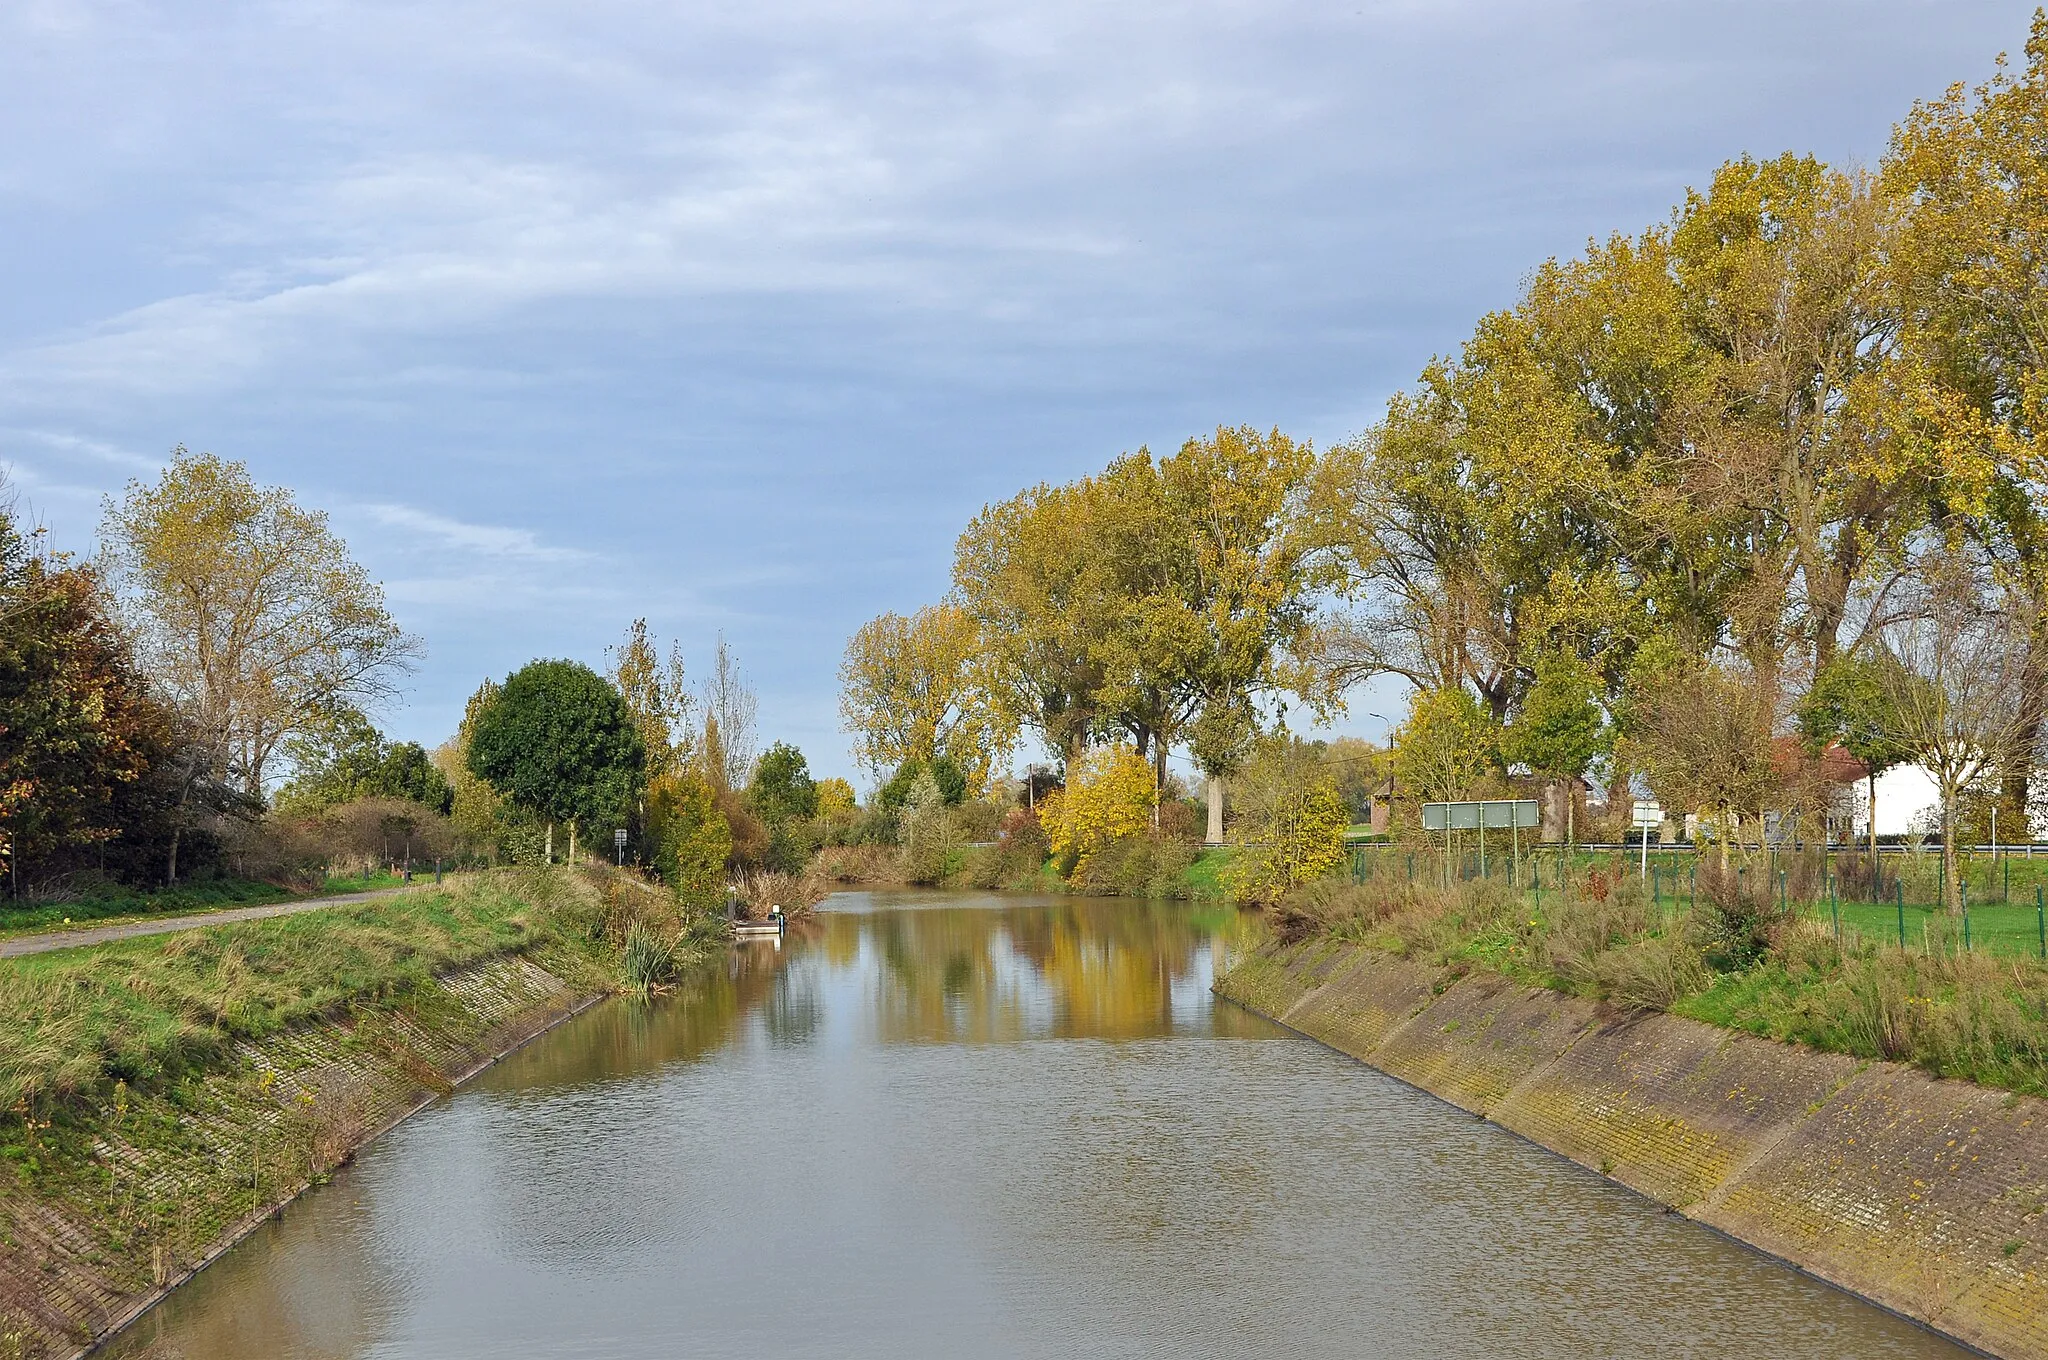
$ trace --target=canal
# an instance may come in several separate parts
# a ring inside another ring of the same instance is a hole
[[[783,948],[751,943],[668,998],[608,1002],[540,1039],[394,1131],[151,1313],[110,1352],[131,1360],[452,1360],[512,1357],[1236,1357],[1937,1357],[1960,1349],[1659,1209],[1530,1144],[1209,995],[1212,970],[1240,935],[1234,912],[1177,904],[877,891],[836,896]]]

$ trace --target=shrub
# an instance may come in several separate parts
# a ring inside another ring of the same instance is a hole
[[[899,850],[892,846],[866,844],[828,846],[821,850],[809,867],[811,872],[825,880],[839,883],[904,882]]]
[[[1667,1011],[1681,998],[1707,988],[1713,977],[1698,949],[1683,936],[1674,932],[1630,941],[1599,956],[1593,972],[1600,994],[1627,1010]]]
[[[1320,759],[1313,750],[1291,740],[1269,743],[1237,780],[1236,798],[1238,814],[1230,834],[1239,851],[1224,873],[1230,892],[1240,901],[1262,905],[1278,902],[1297,886],[1327,874],[1344,860],[1343,838],[1349,818]]]
[[[1789,921],[1789,910],[1780,910],[1773,884],[1767,883],[1765,874],[1746,874],[1738,870],[1725,870],[1711,862],[1704,862],[1698,867],[1694,927],[1698,946],[1712,965],[1724,971],[1739,971],[1753,966],[1768,954]]]
[[[1047,795],[1039,804],[1038,814],[1052,852],[1064,862],[1070,875],[1079,874],[1090,857],[1117,840],[1149,829],[1156,795],[1152,767],[1130,745],[1118,744],[1093,750],[1070,763],[1064,789]]]
[[[906,877],[912,883],[937,884],[950,870],[950,853],[953,843],[945,795],[934,778],[928,773],[920,776],[907,796],[902,824],[903,866]]]
[[[1188,889],[1183,875],[1196,858],[1196,850],[1186,843],[1149,833],[1123,837],[1097,852],[1075,870],[1072,886],[1092,894],[1160,899],[1186,897]]]
[[[998,839],[1006,808],[983,799],[970,799],[953,808],[950,813],[952,834],[957,841],[968,843],[986,843]]]
[[[727,882],[727,862],[732,850],[732,831],[710,786],[696,774],[664,775],[650,782],[647,795],[646,814],[656,868],[679,904],[690,910],[707,911],[722,899]]]

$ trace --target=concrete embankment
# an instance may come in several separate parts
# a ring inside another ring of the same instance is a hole
[[[1462,977],[1362,949],[1316,942],[1266,948],[1242,959],[1215,987],[1220,994],[1568,1157],[1690,1217],[1981,1350],[2006,1358],[2048,1355],[2048,1102],[1927,1076],[1910,1068],[1799,1049],[1668,1015],[1630,1015],[1491,975]]]
[[[248,1044],[201,1074],[145,1096],[118,1090],[113,1101],[71,1125],[43,1128],[36,1176],[0,1191],[0,1360],[81,1354],[95,1347],[373,1138],[514,1047],[592,1004],[602,994],[566,982],[527,958],[509,954],[440,978],[437,985]]]

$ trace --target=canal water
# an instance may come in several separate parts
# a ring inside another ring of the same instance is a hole
[[[136,1360],[455,1360],[515,1357],[1238,1357],[1936,1357],[1963,1351],[1636,1198],[1562,1159],[1209,995],[1212,971],[1242,933],[1234,912],[1176,904],[879,892],[835,896],[783,949],[753,943],[667,999],[609,1002],[539,1040],[389,1135],[146,1317],[112,1352]]]

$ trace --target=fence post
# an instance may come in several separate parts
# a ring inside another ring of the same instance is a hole
[[[1963,940],[1965,952],[1971,952],[1971,929],[1967,896],[1967,881],[1959,882],[1959,900],[1961,909],[1963,929]]]
[[[2044,910],[2044,891],[2042,885],[2037,885],[2036,895],[2037,899],[2037,936],[2039,944],[2039,956],[2044,960],[2048,960],[2048,910]]]
[[[1690,914],[1696,911],[1696,888],[1697,862],[1689,868],[1688,907],[1688,913]]]
[[[1778,872],[1780,891],[1780,907],[1781,915],[1787,912],[1789,907],[1789,901],[1787,887],[1787,870],[1781,869]]]
[[[1896,877],[1894,882],[1897,910],[1897,920],[1900,946],[1902,950],[1906,947],[1906,933],[1903,897],[1903,880]]]
[[[1826,876],[1831,914],[1836,942],[1839,950],[1842,940],[1842,927],[1835,878],[1831,873]]]

